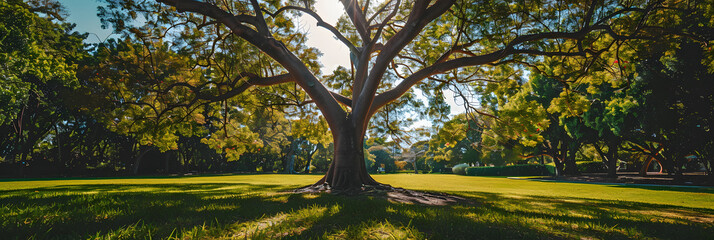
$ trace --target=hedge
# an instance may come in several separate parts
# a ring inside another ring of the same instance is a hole
[[[516,165],[496,167],[472,167],[466,168],[466,175],[471,176],[534,176],[555,175],[556,170],[554,166],[547,165],[533,164],[527,164],[525,165]]]
[[[466,168],[470,167],[469,166],[469,165],[465,163],[460,163],[462,164],[458,164],[453,167],[452,168],[452,173],[459,175],[466,175]]]
[[[583,161],[581,162],[576,162],[577,167],[580,173],[606,173],[607,171],[605,164],[603,162],[591,161]]]

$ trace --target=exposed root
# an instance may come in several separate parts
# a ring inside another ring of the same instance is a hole
[[[368,196],[387,199],[391,202],[437,206],[442,206],[458,204],[467,205],[475,205],[476,202],[462,197],[440,193],[425,192],[392,187],[392,186],[384,184],[368,185],[364,185],[360,188],[344,189],[339,190],[335,189],[331,189],[329,185],[325,184],[315,184],[294,190],[295,193],[329,193],[337,195],[358,196]]]

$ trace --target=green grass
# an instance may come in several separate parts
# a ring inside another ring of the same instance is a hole
[[[496,239],[617,239],[640,238],[675,239],[714,239],[714,188],[653,187],[543,182],[492,177],[475,177],[434,174],[424,175],[402,174],[374,175],[378,181],[410,189],[446,192],[475,199],[476,205],[428,206],[393,203],[381,198],[299,194],[293,194],[285,191],[317,181],[319,175],[253,175],[47,180],[0,180],[0,235],[4,239],[270,239],[278,238],[297,239]]]

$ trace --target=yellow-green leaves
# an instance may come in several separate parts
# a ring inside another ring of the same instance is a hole
[[[637,102],[632,96],[627,96],[623,98],[614,98],[607,102],[603,118],[605,122],[607,122],[610,127],[610,131],[619,136],[622,131],[621,127],[624,126],[625,119],[635,107],[639,106]]]
[[[10,3],[3,1],[0,4],[0,54],[0,126],[9,121],[26,105],[31,94],[43,98],[40,88],[50,80],[55,80],[61,85],[67,87],[75,87],[77,83],[75,75],[76,67],[64,58],[75,53],[82,48],[72,49],[60,49],[65,45],[70,46],[78,44],[71,41],[81,42],[81,39],[67,35],[65,27],[41,16],[23,2],[16,2]],[[46,7],[48,12],[57,10],[51,7]]]
[[[312,122],[309,118],[304,118],[292,121],[292,135],[297,138],[307,139],[310,143],[315,144],[323,144],[324,147],[332,141],[332,137],[329,130],[327,123],[324,118],[320,116],[316,122]]]
[[[486,145],[494,145],[505,142],[509,140],[515,140],[525,146],[531,147],[543,141],[543,137],[539,134],[546,130],[550,123],[547,117],[546,111],[543,106],[536,101],[529,99],[530,93],[528,87],[524,87],[521,91],[509,98],[509,102],[504,105],[497,113],[499,119],[488,119],[492,122],[490,130],[489,128],[484,135],[484,140]]]
[[[202,143],[206,144],[220,153],[224,153],[227,160],[230,161],[234,161],[239,160],[241,155],[246,152],[251,150],[256,151],[263,147],[263,142],[259,140],[259,136],[246,127],[238,127],[232,124],[227,126],[227,130],[230,134],[223,134],[219,132],[208,138],[201,139]]]
[[[553,99],[550,104],[548,111],[550,113],[559,113],[562,118],[579,116],[588,110],[590,103],[585,96],[575,92],[566,90],[560,93],[559,97]]]

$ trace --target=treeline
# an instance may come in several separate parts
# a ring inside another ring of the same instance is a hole
[[[588,64],[587,75],[577,68],[582,64],[555,57],[543,59],[543,63],[528,69],[527,78],[511,77],[494,79],[488,83],[473,84],[474,91],[481,92],[481,105],[473,108],[471,112],[451,120],[430,140],[412,148],[428,146],[429,150],[425,160],[449,160],[451,165],[461,162],[476,164],[502,166],[508,164],[553,163],[561,175],[574,175],[584,172],[601,171],[613,176],[620,170],[645,174],[649,171],[659,170],[680,177],[684,172],[704,171],[712,177],[714,167],[712,121],[714,117],[714,53],[708,44],[690,39],[677,38],[654,41],[634,41],[617,49],[619,53]],[[710,36],[711,28],[700,28],[707,19],[700,16],[690,16],[682,21]],[[524,70],[504,67],[500,71],[514,73]],[[471,155],[463,160],[458,157]]]
[[[188,65],[177,52],[169,49],[161,42],[145,43],[140,39],[125,34],[123,40],[112,39],[96,44],[85,44],[87,34],[73,31],[74,25],[64,21],[66,14],[58,3],[39,6],[17,0],[11,0],[0,4],[0,74],[0,177],[60,176],[102,176],[140,174],[159,174],[209,172],[308,172],[325,171],[334,152],[325,123],[319,116],[302,113],[293,106],[280,104],[260,105],[254,98],[269,98],[274,95],[268,90],[254,93],[240,100],[249,104],[235,104],[229,100],[201,103],[194,109],[181,108],[171,98],[181,98],[180,93],[170,96],[158,93]],[[137,104],[137,99],[150,100],[143,104]],[[163,69],[147,73],[149,67]]]

